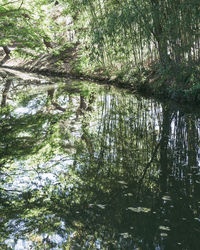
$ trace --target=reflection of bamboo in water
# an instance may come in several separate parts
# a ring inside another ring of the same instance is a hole
[[[198,178],[199,178],[197,174],[198,174],[198,148],[197,143],[199,138],[198,137],[198,129],[195,123],[195,122],[194,118],[188,115],[187,115],[185,120],[186,124],[187,138],[187,147],[188,163],[187,175],[184,175],[188,177],[189,177],[188,173],[191,173],[192,171],[192,174],[190,178],[185,178],[186,190],[188,195],[190,195],[193,193],[191,192],[196,192],[197,195],[199,191]],[[192,182],[193,186],[192,188],[191,182]]]
[[[160,166],[161,170],[160,179],[160,186],[161,190],[163,193],[167,192],[167,182],[169,171],[169,162],[168,147],[171,130],[171,125],[173,117],[173,115],[169,108],[170,107],[165,107],[163,104],[163,114],[162,131],[161,135],[160,154]]]
[[[91,159],[94,160],[94,152],[93,144],[90,138],[90,134],[88,132],[89,123],[86,119],[82,125],[83,131],[83,133],[81,139],[85,141]],[[83,111],[92,111],[92,105],[95,100],[94,93],[92,92],[89,98],[89,103],[87,107],[84,96],[80,95],[80,106],[77,111],[77,113],[80,109],[82,112],[83,115]],[[78,115],[81,113],[79,112],[80,113],[76,115]]]
[[[186,123],[187,137],[188,155],[188,163],[189,167],[192,167],[197,166],[198,162],[197,161],[197,149],[198,133],[197,128],[195,124],[195,120],[188,116],[186,118]]]

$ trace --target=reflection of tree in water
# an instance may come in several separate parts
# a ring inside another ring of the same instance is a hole
[[[2,95],[1,107],[5,107],[6,106],[7,96],[8,93],[12,82],[10,79],[7,79],[5,85]]]
[[[198,237],[200,227],[196,220],[199,215],[199,208],[197,200],[199,199],[199,195],[195,196],[195,188],[199,189],[198,181],[199,177],[198,156],[197,154],[199,137],[198,128],[195,124],[197,120],[196,115],[185,114],[181,112],[178,112],[173,114],[167,106],[163,111],[163,130],[162,134],[163,142],[161,146],[160,159],[161,172],[160,179],[160,186],[161,190],[160,194],[161,202],[156,205],[158,208],[162,210],[161,220],[163,225],[164,225],[171,230],[168,232],[163,232],[168,234],[168,238],[166,240],[166,248],[171,249],[183,246],[189,249],[198,249],[199,242]]]
[[[0,235],[2,243],[13,232],[16,238],[26,238],[33,241],[37,247],[51,249],[55,246],[72,249],[133,249],[137,248],[146,249],[154,249],[158,246],[167,249],[176,249],[183,246],[188,249],[197,249],[199,228],[199,184],[198,154],[199,130],[197,124],[198,117],[194,114],[185,114],[179,111],[173,111],[166,105],[161,106],[149,100],[140,100],[128,95],[124,96],[116,92],[103,92],[98,93],[97,89],[90,91],[75,87],[67,91],[66,87],[59,89],[49,88],[46,93],[39,93],[39,101],[36,95],[32,95],[32,100],[28,96],[22,98],[21,102],[27,105],[37,106],[37,113],[17,116],[8,110],[0,116],[2,122],[1,153],[3,166],[1,172],[2,179],[5,183],[14,180],[15,168],[13,164],[20,160],[24,172],[33,168],[33,185],[18,192],[14,191],[5,191],[5,184],[1,186],[2,190],[1,195],[2,206],[0,211],[3,224]],[[31,168],[23,167],[22,160],[32,157]],[[43,173],[51,173],[52,177],[39,181]],[[59,235],[62,239],[57,241],[51,235]],[[8,159],[12,160],[9,168]],[[38,100],[34,105],[33,98]],[[23,221],[24,226],[18,227]],[[39,161],[42,157],[43,163]]]

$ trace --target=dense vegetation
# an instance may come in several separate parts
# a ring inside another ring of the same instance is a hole
[[[199,106],[191,112],[190,106],[180,108],[165,101],[159,103],[151,98],[145,98],[111,86],[107,83],[103,86],[67,77],[67,73],[114,81],[122,86],[129,86],[135,90],[152,93],[158,96],[191,102],[200,103],[200,29],[200,0],[194,0],[43,0],[0,0],[0,66],[4,65],[12,60],[18,63],[17,56],[25,69],[44,72],[48,69],[51,75],[38,75],[0,67],[0,244],[0,249],[108,249],[199,249],[200,215],[200,121]]]
[[[6,45],[14,43],[21,52],[26,53],[31,51],[26,48],[32,48],[31,53],[49,49],[63,53],[63,48],[67,44],[71,43],[75,44],[79,43],[81,49],[81,53],[78,60],[77,71],[89,74],[103,74],[113,78],[117,78],[122,82],[129,82],[135,86],[144,89],[148,87],[142,83],[156,82],[153,89],[162,92],[163,87],[167,82],[168,94],[172,90],[183,89],[192,93],[177,93],[186,96],[195,93],[195,98],[199,99],[198,93],[199,85],[200,37],[200,4],[199,0],[139,0],[125,0],[121,1],[115,0],[74,0],[52,1],[48,0],[38,1],[13,1],[3,0],[0,6],[0,26],[2,31],[0,38],[0,46],[3,46],[6,53]],[[159,82],[154,80],[159,78]]]

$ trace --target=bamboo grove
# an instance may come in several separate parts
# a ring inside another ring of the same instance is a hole
[[[121,72],[135,68],[140,69],[150,65],[160,65],[164,70],[169,69],[175,73],[179,72],[181,75],[185,70],[190,74],[194,68],[197,68],[200,60],[200,4],[199,0],[92,0],[62,0],[58,1],[46,0],[41,1],[19,0],[14,1],[2,0],[0,7],[0,26],[1,30],[0,39],[0,46],[4,46],[13,43],[22,48],[31,48],[31,50],[41,51],[48,50],[47,45],[52,44],[55,50],[59,40],[66,41],[67,35],[61,31],[69,29],[74,34],[72,42],[79,43],[82,51],[81,58],[82,62],[93,67],[100,66],[109,71]],[[66,22],[60,23],[56,20],[64,17],[69,16],[72,20],[70,26]],[[55,6],[61,7],[62,11],[58,13]]]
[[[189,66],[197,64],[200,59],[200,0],[125,0],[121,1],[115,0],[77,0],[73,1],[69,1],[71,10],[75,12],[76,20],[79,18],[79,31],[82,31],[81,37],[84,41],[85,46],[90,48],[92,56],[100,59],[103,64],[118,67],[122,67],[122,65],[127,64],[141,67],[158,60],[162,63],[165,67],[171,65],[175,67],[181,66]]]

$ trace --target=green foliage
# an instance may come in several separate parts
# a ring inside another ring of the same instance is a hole
[[[94,75],[103,75],[107,77],[116,76],[119,74],[119,78],[129,81],[133,83],[141,81],[142,86],[147,79],[145,72],[154,65],[156,65],[163,81],[176,82],[178,86],[188,89],[192,87],[192,82],[197,82],[198,74],[194,73],[196,66],[199,62],[200,49],[199,45],[200,5],[199,0],[184,1],[176,0],[173,1],[169,0],[125,0],[121,1],[113,0],[104,1],[100,0],[65,0],[59,1],[59,5],[54,5],[54,1],[42,0],[44,1],[13,1],[4,0],[0,6],[0,27],[1,31],[0,40],[0,46],[10,45],[14,44],[17,47],[15,52],[25,57],[31,55],[36,56],[40,53],[48,50],[52,52],[54,56],[59,57],[63,61],[67,58],[74,46],[78,46],[81,51],[78,51],[75,63],[70,61],[75,72]],[[133,71],[144,72],[144,75],[135,77]]]
[[[69,52],[73,50],[75,46],[75,44],[67,42],[68,43],[65,43],[62,45],[55,48],[51,50],[51,53],[55,56],[60,57],[58,58],[63,58],[63,59],[67,57],[68,57],[69,53]]]
[[[37,0],[33,2],[29,0],[25,1],[13,1],[3,0],[2,4],[0,4],[0,27],[1,31],[0,40],[0,46],[12,45],[16,47],[16,53],[26,56],[31,54],[35,55],[45,50],[47,45],[51,46],[51,42],[58,30],[56,21],[54,20],[55,18],[52,13],[51,13],[54,7],[54,4],[52,4],[47,0]]]
[[[74,22],[74,26],[77,31],[79,39],[82,45],[87,51],[86,56],[90,57],[92,63],[100,64],[111,71],[127,70],[126,65],[139,68],[148,66],[159,60],[164,68],[171,68],[170,74],[175,74],[178,82],[185,82],[189,75],[184,72],[186,67],[197,64],[199,60],[199,30],[200,17],[199,12],[200,8],[200,4],[198,0],[187,1],[171,0],[164,1],[160,0],[143,1],[131,0],[117,1],[111,0],[107,1],[95,0],[96,1],[86,0],[83,1],[78,0],[74,1],[68,1],[68,9],[70,9]]]
[[[32,16],[28,9],[24,8],[24,6],[21,6],[19,1],[14,2],[13,4],[8,1],[4,1],[4,3],[0,8],[0,26],[1,30],[0,43],[1,46],[10,44],[14,42],[19,44],[20,47],[26,47],[30,48],[31,46],[33,49],[33,44],[36,45],[40,46],[40,43],[41,39],[39,39],[39,34],[37,33],[39,30],[35,25],[31,24],[32,20]]]

